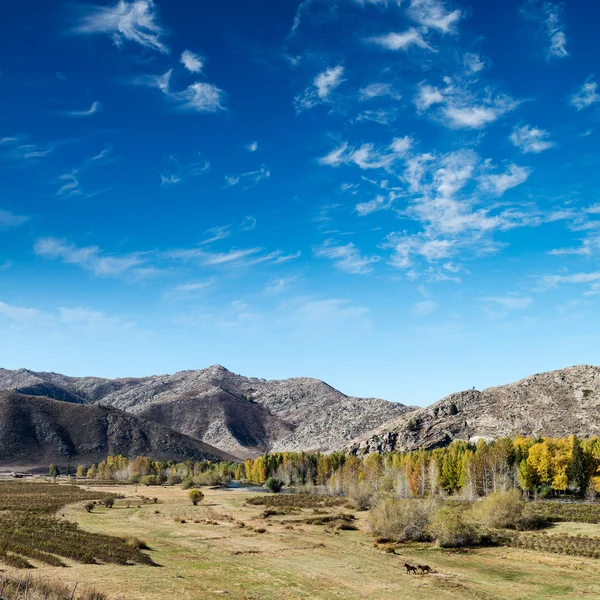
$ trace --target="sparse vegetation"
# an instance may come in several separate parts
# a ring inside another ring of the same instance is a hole
[[[22,482],[0,482],[0,505],[3,512],[0,516],[0,562],[16,568],[32,568],[31,560],[57,567],[64,566],[61,557],[88,564],[100,562],[124,565],[137,563],[150,565],[154,562],[137,548],[133,548],[122,538],[90,533],[80,529],[73,523],[55,518],[50,515],[68,504],[91,498],[101,498],[104,503],[115,498],[107,494],[86,492],[77,486]],[[91,512],[95,505],[90,499],[84,505],[86,512]]]
[[[82,586],[66,586],[58,582],[35,577],[24,579],[2,575],[0,578],[0,597],[10,598],[12,600],[108,600],[107,596],[96,591],[84,589]]]

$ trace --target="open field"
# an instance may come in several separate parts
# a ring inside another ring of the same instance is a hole
[[[118,491],[131,500],[119,500],[113,509],[98,507],[88,514],[80,502],[59,512],[89,532],[141,538],[151,549],[149,555],[158,566],[87,565],[64,560],[68,568],[53,567],[34,561],[36,576],[58,579],[68,586],[76,582],[114,597],[163,600],[170,595],[179,599],[292,600],[364,599],[368,600],[499,599],[600,598],[600,564],[597,560],[547,554],[515,548],[484,548],[466,551],[439,550],[428,544],[406,544],[398,547],[395,555],[376,545],[367,531],[366,513],[355,512],[343,506],[320,509],[330,514],[355,514],[353,524],[358,530],[339,529],[339,522],[323,520],[324,525],[312,525],[305,522],[324,515],[309,507],[264,517],[265,506],[247,505],[245,500],[256,495],[245,491],[203,489],[207,496],[199,507],[192,507],[186,492],[178,488],[137,488],[123,485]],[[403,567],[404,561],[430,565],[437,572],[429,576],[407,576]],[[140,495],[157,496],[158,503],[142,503]],[[599,526],[586,524],[585,535],[592,535],[590,529]]]

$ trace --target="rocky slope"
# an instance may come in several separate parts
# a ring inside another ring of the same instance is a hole
[[[220,366],[214,366],[203,370],[178,372],[172,375],[110,380],[91,377],[75,378],[52,373],[38,373],[22,369],[14,371],[0,370],[0,389],[15,389],[23,393],[48,396],[74,403],[93,403],[114,407],[156,422],[241,457],[254,456],[270,450],[332,450],[341,448],[358,436],[412,409],[403,405],[372,398],[363,399],[346,396],[320,380],[305,378],[271,381],[237,375]]]
[[[231,456],[204,443],[167,428],[115,409],[97,406],[74,404],[38,396],[29,396],[4,390],[0,395],[0,466],[15,468],[47,467],[51,461],[61,465],[82,463],[88,464],[102,460],[109,455],[121,454],[132,457],[139,455],[150,456],[157,460],[233,460]]]
[[[560,437],[575,434],[582,437],[600,435],[600,367],[581,365],[573,367],[531,376],[515,383],[489,388],[483,391],[471,390],[452,394],[430,406],[416,411],[387,423],[353,442],[349,447],[354,453],[387,452],[393,450],[412,450],[422,448],[428,449],[445,446],[455,440],[475,441],[481,438],[488,439],[515,435]]]

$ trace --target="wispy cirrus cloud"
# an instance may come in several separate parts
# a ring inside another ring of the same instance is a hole
[[[113,153],[111,145],[105,147],[102,151],[95,155],[86,159],[81,165],[58,177],[59,188],[56,193],[56,196],[66,198],[72,196],[83,196],[89,198],[108,190],[107,188],[90,192],[85,189],[81,181],[83,174],[89,169],[117,160]]]
[[[180,110],[207,113],[214,113],[223,110],[227,110],[224,106],[225,98],[225,92],[212,83],[200,82],[194,82],[183,89],[178,91],[173,90],[171,84],[173,69],[170,70],[159,76],[148,76],[138,79],[137,83],[153,87],[158,89],[176,105]]]
[[[307,88],[303,93],[294,98],[294,104],[297,113],[310,109],[318,105],[330,102],[332,94],[345,80],[344,77],[345,68],[341,65],[328,68],[324,71],[318,74],[314,79],[312,85]]]
[[[482,189],[491,193],[497,196],[502,196],[508,190],[522,184],[527,180],[531,173],[531,169],[527,167],[523,167],[513,164],[509,164],[503,173],[491,173],[483,175],[480,180]]]
[[[97,101],[94,101],[89,109],[81,110],[75,110],[67,111],[66,114],[73,117],[88,117],[93,115],[101,111],[102,107],[101,103]]]
[[[600,102],[600,96],[598,83],[594,79],[592,75],[590,75],[579,90],[571,96],[570,101],[571,105],[575,107],[579,111],[589,107],[598,102]]]
[[[533,298],[529,296],[522,296],[518,294],[508,294],[503,296],[493,296],[485,297],[484,300],[489,303],[497,305],[506,310],[526,310],[533,302]]]
[[[318,159],[319,164],[327,166],[337,167],[341,165],[346,165],[353,164],[363,169],[377,169],[384,168],[389,166],[406,155],[413,143],[412,138],[407,136],[400,138],[395,138],[389,146],[385,147],[378,147],[371,143],[365,143],[357,148],[350,146],[348,142],[343,142],[328,154]]]
[[[389,97],[395,100],[399,100],[402,98],[402,94],[397,91],[390,83],[376,82],[363,87],[359,91],[359,99],[362,101],[368,101],[377,98]]]
[[[269,169],[264,164],[260,169],[236,175],[226,175],[224,188],[234,187],[241,183],[243,190],[247,190],[259,184],[262,180],[270,178],[271,174]]]
[[[372,271],[372,265],[381,259],[377,256],[363,256],[358,249],[352,242],[344,245],[336,245],[332,240],[328,240],[320,246],[313,249],[315,256],[332,260],[335,268],[341,271],[353,274],[366,274]]]
[[[395,51],[401,50],[405,51],[414,46],[432,52],[436,52],[436,49],[426,42],[421,32],[415,28],[412,27],[403,32],[392,32],[382,35],[370,37],[366,41],[388,50]]]
[[[171,155],[165,158],[160,173],[161,186],[169,186],[181,183],[187,179],[199,176],[210,168],[210,163],[201,153],[197,152],[190,158],[186,160],[176,155]]]
[[[515,127],[509,138],[515,146],[519,148],[525,153],[540,153],[555,146],[555,144],[550,140],[550,133],[545,130],[526,125]]]
[[[457,9],[449,11],[442,0],[411,0],[408,10],[408,15],[424,27],[433,29],[443,33],[456,33],[456,26],[458,22],[462,17],[462,12]]]
[[[22,226],[27,221],[32,217],[16,214],[6,210],[0,209],[0,229],[5,229]]]
[[[423,82],[419,84],[414,100],[415,105],[420,112],[425,112],[433,108],[432,116],[440,123],[452,129],[481,129],[493,123],[517,107],[520,103],[506,93],[493,93],[492,90],[486,88],[482,93],[473,92],[470,86],[462,85],[445,77],[445,87],[439,87]]]
[[[99,246],[88,246],[84,247],[78,246],[64,239],[47,237],[38,239],[34,246],[34,253],[43,258],[61,261],[66,264],[76,265],[100,277],[118,277],[126,275],[145,276],[152,274],[152,269],[146,267],[149,261],[148,253],[135,252],[119,255],[111,255],[103,252]]]
[[[530,21],[537,23],[547,41],[546,57],[548,60],[556,58],[564,58],[569,56],[567,45],[567,36],[565,30],[565,26],[562,17],[563,7],[563,3],[535,0],[526,0],[519,10],[521,16]]]
[[[118,47],[122,46],[126,41],[136,43],[145,48],[167,54],[170,50],[163,40],[166,32],[159,22],[158,9],[153,0],[119,0],[116,4],[109,6],[90,5],[78,7],[81,14],[76,24],[72,29],[73,33],[86,35],[95,34],[104,34],[110,36]]]

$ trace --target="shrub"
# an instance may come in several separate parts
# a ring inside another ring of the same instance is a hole
[[[370,516],[371,527],[374,533],[381,537],[398,541],[412,540],[423,541],[430,539],[428,528],[431,514],[438,504],[431,500],[399,500],[389,497],[382,497],[372,509]]]
[[[265,485],[266,488],[273,493],[279,493],[283,487],[283,481],[277,478],[271,477],[266,480]]]
[[[535,519],[528,513],[526,504],[523,500],[521,494],[518,490],[511,490],[507,491],[500,491],[489,495],[481,501],[477,503],[473,510],[476,519],[482,524],[488,527],[495,528],[502,528],[523,530],[532,528],[535,524]]]
[[[371,506],[373,498],[373,491],[371,487],[365,483],[361,483],[354,485],[349,489],[348,496],[354,508],[360,511],[368,510]]]
[[[190,489],[194,487],[195,483],[193,479],[191,478],[186,478],[182,483],[181,485],[184,490]]]
[[[91,513],[95,505],[95,503],[93,502],[86,502],[84,505],[85,510],[89,513]]]
[[[155,475],[146,475],[141,478],[140,483],[145,486],[158,485],[160,484],[159,478]]]
[[[150,550],[146,542],[136,537],[132,536],[127,536],[129,537],[124,538],[127,545],[135,549],[142,550]]]
[[[428,529],[431,536],[441,547],[460,547],[473,545],[479,542],[479,538],[476,527],[465,519],[465,511],[458,507],[446,505],[441,507],[433,513]]]
[[[194,506],[196,506],[203,500],[204,496],[203,492],[200,492],[202,491],[195,489],[193,489],[189,491],[188,496]]]

